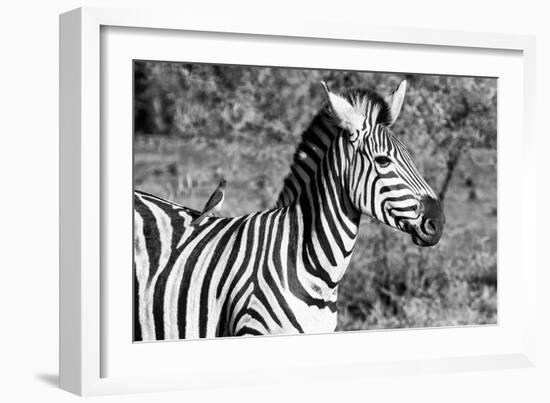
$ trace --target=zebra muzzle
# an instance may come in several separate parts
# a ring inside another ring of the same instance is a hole
[[[445,222],[445,218],[441,204],[438,200],[427,196],[423,196],[420,201],[420,214],[415,219],[403,219],[398,222],[399,229],[410,234],[413,241],[416,245],[424,247],[437,245],[442,235]]]

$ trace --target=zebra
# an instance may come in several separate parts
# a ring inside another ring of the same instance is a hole
[[[134,341],[143,341],[218,337],[332,332],[336,329],[338,285],[349,264],[357,237],[361,215],[369,215],[386,224],[409,234],[417,246],[434,246],[441,238],[445,221],[441,204],[434,192],[419,173],[405,147],[390,131],[400,112],[406,89],[404,80],[386,99],[374,92],[361,89],[348,91],[341,95],[331,92],[323,82],[327,102],[303,134],[276,205],[271,209],[237,217],[207,217],[199,227],[189,225],[200,212],[137,190],[134,195]]]

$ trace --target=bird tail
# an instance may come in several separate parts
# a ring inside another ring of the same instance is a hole
[[[190,225],[192,226],[196,226],[200,225],[200,224],[204,219],[208,217],[208,214],[206,213],[204,213],[192,221]]]

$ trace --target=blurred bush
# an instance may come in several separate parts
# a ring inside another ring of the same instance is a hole
[[[409,84],[402,113],[392,129],[406,144],[421,172],[444,201],[447,223],[445,234],[438,246],[427,249],[416,247],[405,234],[390,229],[365,217],[351,264],[339,289],[339,330],[497,323],[496,226],[497,203],[496,194],[496,110],[497,90],[496,79],[460,77],[194,64],[139,61],[134,64],[135,187],[199,209],[215,186],[217,177],[225,176],[229,182],[223,214],[228,216],[244,214],[273,206],[280,190],[293,153],[302,133],[325,101],[319,82],[324,79],[333,90],[340,92],[353,87],[365,87],[387,95],[405,78]]]

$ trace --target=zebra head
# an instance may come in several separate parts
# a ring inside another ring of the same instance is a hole
[[[353,91],[341,96],[330,92],[326,84],[322,83],[329,102],[331,115],[342,130],[346,152],[344,186],[348,188],[349,199],[355,209],[388,225],[410,234],[414,243],[420,246],[434,246],[442,235],[445,219],[441,204],[434,192],[418,171],[404,145],[395,137],[390,128],[397,118],[401,109],[406,89],[406,81],[402,81],[398,88],[386,100],[371,91]]]

